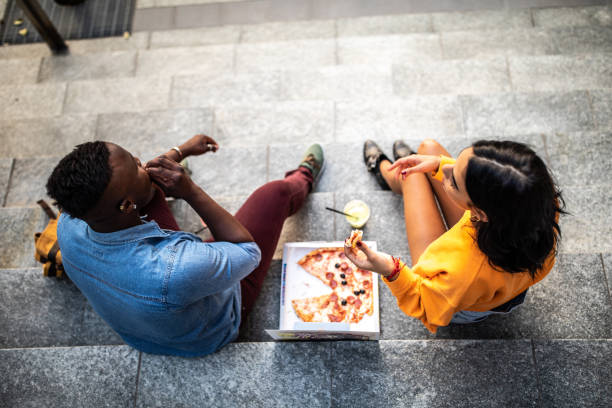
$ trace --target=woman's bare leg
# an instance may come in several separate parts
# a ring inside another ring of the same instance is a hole
[[[402,195],[403,199],[406,232],[413,265],[416,264],[421,255],[429,245],[446,231],[442,217],[437,207],[431,185],[425,175],[421,173],[409,175],[403,180],[397,178],[397,170],[388,172],[391,162],[384,160],[381,164],[381,173],[393,191]]]
[[[435,179],[429,174],[426,176],[430,183],[438,200],[448,226],[450,228],[456,224],[461,218],[465,211],[456,205],[454,203],[448,196],[442,186],[441,182]],[[419,154],[436,156],[443,155],[451,157],[448,151],[436,141],[431,139],[427,139],[421,143],[418,149]]]

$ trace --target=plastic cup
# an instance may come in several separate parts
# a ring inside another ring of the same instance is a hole
[[[352,215],[352,217],[348,216],[345,217],[349,224],[354,228],[361,228],[365,225],[368,220],[370,216],[370,209],[368,205],[364,202],[360,200],[353,200],[348,202],[345,206],[343,210],[346,214]]]

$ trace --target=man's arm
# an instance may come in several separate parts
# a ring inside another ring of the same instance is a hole
[[[199,134],[194,136],[184,143],[178,146],[178,151],[173,148],[162,155],[174,161],[179,162],[188,157],[191,156],[201,155],[210,151],[215,152],[218,150],[219,146],[215,140],[210,137],[203,134]]]

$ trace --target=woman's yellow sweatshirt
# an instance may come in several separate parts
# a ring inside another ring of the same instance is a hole
[[[546,260],[543,268],[536,274],[536,278],[532,279],[529,273],[509,273],[495,269],[489,264],[488,259],[479,249],[475,240],[476,232],[470,220],[470,212],[466,211],[461,219],[449,230],[428,246],[415,265],[411,268],[400,262],[401,271],[397,279],[391,282],[383,279],[397,299],[400,309],[407,314],[422,321],[428,330],[435,333],[438,327],[448,325],[456,312],[461,310],[476,311],[488,311],[509,301],[546,276],[555,263],[554,250]],[[453,159],[444,157],[434,178],[442,180],[442,165],[455,163]]]

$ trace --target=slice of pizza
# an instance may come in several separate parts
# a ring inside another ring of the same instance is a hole
[[[307,254],[297,262],[305,270],[312,275],[318,278],[332,289],[336,288],[343,283],[342,272],[342,268],[347,260],[342,248],[332,247],[320,248],[312,251]]]
[[[355,248],[357,244],[357,242],[361,241],[363,236],[363,231],[359,230],[353,230],[350,236],[350,237],[345,240],[345,246],[348,247]]]
[[[338,295],[334,292],[318,297],[300,299],[296,299],[291,301],[293,307],[298,317],[305,322],[341,322],[345,320],[348,315],[348,308],[343,306],[339,301]]]

